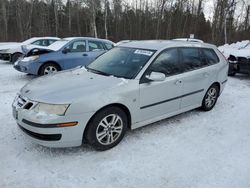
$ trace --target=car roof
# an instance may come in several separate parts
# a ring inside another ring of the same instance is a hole
[[[63,38],[63,40],[69,40],[69,41],[78,39],[79,41],[79,39],[88,40],[92,40],[106,42],[114,44],[113,43],[113,42],[109,40],[105,39],[96,38],[92,37],[66,37],[68,38]]]
[[[135,48],[153,50],[160,50],[165,48],[178,47],[202,47],[213,48],[217,46],[205,43],[190,42],[186,41],[168,40],[142,40],[140,41],[133,41],[125,43],[119,45],[119,47],[124,47]]]
[[[177,38],[172,40],[183,41],[195,42],[199,42],[203,43],[205,42],[199,39],[189,38]]]
[[[29,38],[33,40],[46,39],[51,39],[60,40],[60,38],[56,37],[31,37],[33,38]]]

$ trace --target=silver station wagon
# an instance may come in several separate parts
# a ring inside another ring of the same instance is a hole
[[[50,147],[64,147],[79,146],[85,141],[98,150],[106,150],[112,148],[120,142],[128,129],[134,129],[199,107],[206,111],[211,110],[215,105],[227,81],[228,63],[215,46],[209,44],[178,41],[132,41],[118,46],[99,57],[89,65],[81,68],[49,75],[33,80],[22,88],[13,102],[13,115],[22,132],[36,143]]]

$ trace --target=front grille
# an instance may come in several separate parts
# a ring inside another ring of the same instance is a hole
[[[250,59],[248,59],[245,57],[238,57],[238,62],[241,63],[248,63]]]
[[[20,125],[18,125],[22,131],[26,133],[28,135],[36,139],[46,141],[56,141],[60,140],[62,135],[60,134],[41,134],[30,131],[26,129]]]
[[[18,108],[22,108],[28,110],[30,109],[34,106],[34,102],[31,101],[26,98],[23,97],[19,95],[16,99],[14,103],[14,105],[18,107]]]
[[[17,104],[19,107],[23,107],[24,105],[27,101],[20,96],[17,98]]]

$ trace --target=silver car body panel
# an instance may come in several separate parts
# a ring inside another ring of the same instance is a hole
[[[122,105],[130,111],[131,119],[131,130],[190,110],[201,106],[203,97],[210,86],[214,83],[219,83],[221,93],[224,89],[227,78],[228,64],[222,55],[215,46],[208,44],[177,41],[134,41],[128,43],[122,44],[118,47],[138,48],[143,49],[157,50],[156,52],[138,74],[134,79],[126,79],[109,76],[105,76],[89,72],[84,68],[60,72],[53,75],[44,76],[34,80],[29,83],[22,88],[19,95],[25,97],[31,101],[52,104],[70,104],[64,116],[38,114],[30,110],[18,108],[15,100],[13,104],[13,109],[17,111],[18,116],[16,121],[19,125],[32,132],[43,134],[56,134],[60,133],[63,137],[58,141],[42,141],[37,139],[31,138],[34,141],[39,144],[51,147],[60,147],[77,146],[81,145],[84,131],[89,121],[97,111],[108,105]],[[219,63],[199,69],[168,77],[164,81],[160,82],[140,83],[141,78],[147,68],[162,50],[174,47],[184,47],[202,47],[214,49],[220,60]],[[43,128],[33,127],[24,123],[22,119],[41,124],[49,124],[74,121],[80,122],[75,127],[56,128]]]

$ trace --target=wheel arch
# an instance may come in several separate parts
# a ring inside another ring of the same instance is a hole
[[[41,75],[41,70],[43,66],[50,63],[54,64],[59,67],[59,70],[62,70],[61,66],[59,65],[60,64],[55,61],[47,61],[43,63],[42,63],[39,68],[37,74],[40,75]]]
[[[22,52],[13,52],[15,53],[11,53],[10,57],[10,61],[12,61],[13,57],[14,56],[18,54],[20,55],[24,55],[23,54]]]
[[[208,87],[204,96],[204,98],[206,94],[210,87],[214,85],[218,86],[219,91],[219,95],[220,95],[221,87],[220,83],[217,81],[215,82],[214,82]]]
[[[128,108],[128,107],[123,104],[119,103],[114,103],[110,104],[109,104],[105,106],[104,106],[95,112],[88,121],[86,127],[84,129],[83,136],[83,140],[85,136],[88,128],[90,125],[91,120],[92,120],[97,113],[106,108],[113,107],[117,107],[124,111],[126,113],[128,121],[128,129],[131,129],[131,114]]]
[[[217,85],[219,89],[219,94],[221,90],[221,86],[219,82],[213,82],[215,83],[211,84],[210,88],[212,85]]]

